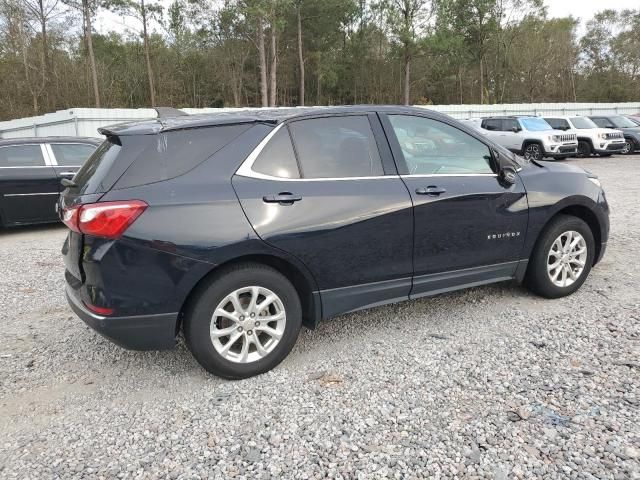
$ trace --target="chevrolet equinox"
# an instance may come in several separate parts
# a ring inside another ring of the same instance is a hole
[[[609,232],[608,205],[597,177],[575,166],[520,159],[476,131],[447,116],[425,109],[388,106],[277,109],[162,118],[101,129],[106,139],[67,185],[57,207],[70,231],[63,247],[67,298],[75,313],[90,326],[123,348],[144,350],[172,348],[182,328],[189,349],[205,370],[226,378],[244,378],[271,370],[289,354],[303,325],[313,329],[321,320],[355,310],[501,281],[521,281],[537,294],[551,299],[575,293],[604,253]]]

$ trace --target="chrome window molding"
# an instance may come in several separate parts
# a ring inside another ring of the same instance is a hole
[[[244,161],[234,174],[245,177],[265,180],[291,182],[311,182],[334,181],[363,180],[371,180],[388,179],[393,178],[398,179],[399,175],[384,175],[370,176],[348,177],[333,177],[311,178],[297,178],[277,177],[257,172],[252,169],[253,165],[260,154],[265,147],[272,138],[281,128],[285,128],[285,124],[279,124],[263,139]]]
[[[51,195],[59,195],[59,192],[43,192],[39,193],[30,193],[10,194],[4,194],[4,197],[23,197],[30,196]]]
[[[482,173],[460,174],[456,174],[437,173],[433,174],[403,174],[399,176],[402,178],[419,178],[440,177],[498,177],[498,175],[494,173]]]
[[[286,126],[282,123],[275,127],[255,148],[242,163],[235,173],[235,175],[257,179],[286,182],[308,182],[331,181],[366,180],[394,179],[403,178],[453,177],[476,177],[480,176],[493,177],[499,176],[494,173],[489,173],[483,174],[479,173],[469,174],[450,174],[398,175],[394,174],[373,176],[345,177],[302,178],[297,178],[277,177],[257,172],[252,169],[254,163],[264,148],[280,129]]]

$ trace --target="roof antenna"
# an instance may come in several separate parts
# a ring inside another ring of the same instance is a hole
[[[157,118],[168,118],[188,115],[188,113],[178,109],[170,107],[154,107],[157,113]]]

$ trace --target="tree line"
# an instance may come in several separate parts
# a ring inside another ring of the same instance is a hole
[[[170,4],[156,0],[0,0],[0,119],[10,119],[73,107],[126,107],[169,106],[178,107],[269,106],[381,103],[427,104],[604,101],[640,101],[640,10],[603,10],[582,25],[574,18],[549,18],[541,0],[175,0]],[[127,20],[127,26],[107,33],[95,31],[96,20],[107,11]]]

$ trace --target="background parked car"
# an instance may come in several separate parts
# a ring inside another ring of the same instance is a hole
[[[626,154],[633,154],[636,150],[640,150],[640,127],[628,118],[621,115],[612,115],[610,116],[602,115],[600,116],[590,116],[589,118],[600,127],[610,129],[616,129],[623,132],[625,140],[625,147],[621,153]]]
[[[546,157],[561,159],[576,155],[578,144],[576,134],[553,129],[545,120],[539,117],[521,116],[505,116],[483,118],[480,125],[482,133],[495,142],[514,152],[523,156],[527,159],[540,160]]]
[[[634,123],[639,126],[640,126],[640,113],[633,115],[627,115],[626,117]]]
[[[587,157],[593,154],[597,154],[601,156],[610,156],[614,153],[622,152],[625,147],[624,135],[621,131],[601,128],[588,118],[583,116],[555,116],[543,118],[555,129],[577,134],[578,144],[578,156]]]
[[[58,218],[55,208],[58,197],[63,188],[60,181],[64,178],[72,178],[88,157],[93,153],[100,143],[100,139],[71,137],[41,137],[0,140],[0,226],[10,226],[36,223],[57,222]]]

